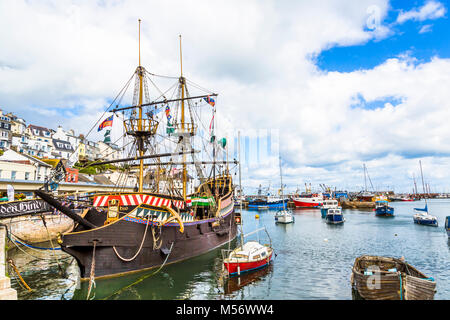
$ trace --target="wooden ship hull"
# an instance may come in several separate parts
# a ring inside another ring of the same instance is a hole
[[[393,258],[374,256],[361,256],[356,259],[352,271],[352,284],[362,298],[368,300],[430,300],[434,299],[436,284],[433,278],[429,278],[409,264],[399,259]]]
[[[180,214],[182,223],[176,221],[165,223],[170,215],[170,211],[167,206],[159,206],[143,204],[128,207],[129,213],[123,214],[114,222],[108,223],[106,214],[102,213],[102,208],[98,207],[87,214],[84,219],[99,227],[87,231],[83,226],[79,225],[71,232],[61,235],[59,242],[63,251],[73,256],[76,260],[80,269],[81,280],[87,280],[92,275],[98,278],[116,276],[158,267],[166,263],[172,263],[195,257],[228,243],[236,237],[237,230],[231,189],[227,188],[227,193],[220,197],[216,215],[212,217],[205,217],[196,221],[188,212]],[[139,210],[153,214],[145,216],[138,215]],[[112,197],[120,197],[125,195],[112,195]],[[156,212],[160,218],[156,218]]]

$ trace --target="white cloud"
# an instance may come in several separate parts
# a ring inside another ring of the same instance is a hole
[[[432,30],[432,25],[430,24],[426,24],[428,25],[424,25],[420,28],[419,33],[419,34],[428,33],[426,32],[431,32]]]
[[[286,182],[293,187],[307,182],[332,184],[343,188],[362,185],[362,163],[366,162],[374,184],[388,184],[409,190],[412,174],[417,168],[417,156],[428,160],[429,176],[436,185],[444,185],[449,176],[445,160],[450,153],[449,130],[443,120],[450,117],[448,86],[450,74],[450,61],[437,58],[425,63],[419,63],[409,54],[388,60],[373,69],[348,72],[328,72],[318,69],[314,58],[329,47],[359,45],[386,37],[393,31],[382,23],[390,4],[386,0],[309,2],[247,1],[212,2],[208,1],[136,1],[94,2],[51,1],[46,2],[13,0],[0,2],[0,104],[4,110],[16,112],[31,122],[54,127],[59,124],[86,134],[137,67],[137,19],[142,18],[142,64],[151,72],[176,76],[179,72],[178,34],[183,34],[183,67],[186,77],[218,93],[216,118],[223,134],[238,128],[279,130],[279,151],[286,165]],[[273,185],[278,184],[278,155],[273,153],[270,164],[247,171],[244,180],[246,185],[257,186],[271,180]],[[387,104],[373,111],[351,107],[359,94],[368,102],[386,97],[402,97],[400,105]],[[152,98],[160,94],[150,88]],[[121,132],[113,133],[113,141]]]
[[[413,9],[405,12],[401,11],[397,18],[397,22],[401,24],[409,20],[421,21],[440,18],[444,16],[446,12],[446,9],[444,5],[437,1],[431,0],[426,2],[423,6],[417,9]]]

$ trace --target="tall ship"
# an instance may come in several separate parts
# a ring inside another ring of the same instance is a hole
[[[228,243],[236,237],[238,214],[234,212],[234,188],[229,166],[238,162],[225,159],[227,139],[217,139],[215,135],[216,94],[194,83],[183,76],[181,41],[180,35],[180,77],[158,76],[149,72],[141,65],[140,42],[140,23],[139,19],[139,64],[132,76],[111,105],[112,119],[123,122],[125,156],[120,159],[94,162],[87,165],[118,165],[122,174],[122,183],[117,183],[115,191],[94,195],[80,216],[71,209],[74,205],[59,202],[54,195],[41,189],[35,193],[49,204],[75,220],[77,226],[70,232],[60,235],[58,241],[63,251],[74,257],[79,265],[81,280],[116,276],[149,269],[195,257]],[[157,77],[175,82],[167,91],[159,90],[152,79]],[[133,104],[122,104],[121,100],[134,78]],[[137,179],[135,192],[124,192],[125,181],[134,174]],[[150,99],[149,83],[155,86],[155,98]],[[187,86],[200,90],[202,94],[191,95]]]

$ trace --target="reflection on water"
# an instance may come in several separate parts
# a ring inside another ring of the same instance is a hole
[[[222,258],[220,248],[198,257],[166,266],[157,273],[153,270],[110,279],[96,280],[95,299],[255,299],[356,299],[350,283],[351,269],[356,257],[365,254],[399,257],[404,256],[409,263],[437,281],[437,292],[434,299],[450,299],[450,242],[443,226],[446,217],[450,211],[450,200],[433,200],[428,202],[429,212],[439,218],[439,228],[418,225],[413,223],[414,208],[425,204],[416,202],[395,202],[390,204],[395,208],[395,217],[390,219],[376,218],[373,211],[342,210],[346,221],[342,226],[328,225],[321,217],[320,210],[314,209],[293,210],[296,222],[288,225],[274,223],[275,211],[243,211],[244,234],[265,226],[269,233],[276,256],[269,267],[225,281],[221,280]],[[78,269],[72,258],[61,252],[31,252],[34,257],[14,249],[9,253],[28,285],[35,290],[29,293],[21,287],[11,273],[13,287],[18,291],[19,299],[86,299],[89,282],[83,282],[76,288]],[[66,269],[67,277],[61,276],[58,265]],[[263,230],[259,235],[262,242],[267,238]],[[255,234],[245,240],[256,240],[259,236]],[[238,243],[236,239],[231,246],[235,247]],[[257,212],[259,219],[254,219]]]
[[[242,289],[246,286],[251,284],[256,285],[256,283],[264,279],[272,272],[273,268],[273,261],[267,267],[248,273],[243,274],[239,276],[228,277],[224,282],[224,295],[231,295],[231,298],[240,294],[242,299],[246,299],[244,295],[243,297],[244,291],[240,289]],[[267,288],[270,289],[270,286]]]

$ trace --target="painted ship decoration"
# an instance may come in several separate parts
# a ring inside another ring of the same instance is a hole
[[[121,192],[121,185],[117,184],[117,191],[95,195],[91,206],[85,209],[82,215],[75,214],[68,206],[64,206],[50,194],[42,190],[37,190],[36,194],[49,204],[75,220],[76,226],[71,232],[62,234],[58,240],[62,250],[74,257],[79,265],[81,280],[114,276],[150,269],[177,262],[197,256],[226,244],[236,237],[238,214],[234,210],[232,177],[229,168],[230,163],[236,165],[237,161],[225,161],[226,139],[216,140],[214,130],[215,101],[217,94],[208,91],[207,94],[191,96],[188,89],[188,83],[198,90],[203,89],[183,76],[181,41],[180,35],[180,58],[181,72],[179,77],[164,77],[164,79],[175,79],[176,83],[171,88],[174,94],[169,98],[159,89],[160,98],[150,101],[148,83],[154,83],[149,76],[155,76],[141,66],[140,47],[140,23],[139,19],[139,64],[134,73],[135,82],[132,106],[112,108],[114,119],[122,119],[126,136],[131,142],[128,156],[123,159],[95,162],[94,165],[111,164],[121,164],[124,170],[137,170],[136,192]],[[199,124],[205,128],[207,138],[197,135]],[[198,161],[196,155],[209,156],[208,161]],[[190,187],[194,178],[199,182],[196,188]],[[205,125],[206,114],[210,115]],[[117,95],[122,99],[124,92]],[[202,150],[193,149],[200,146]],[[126,86],[132,82],[133,76]]]

